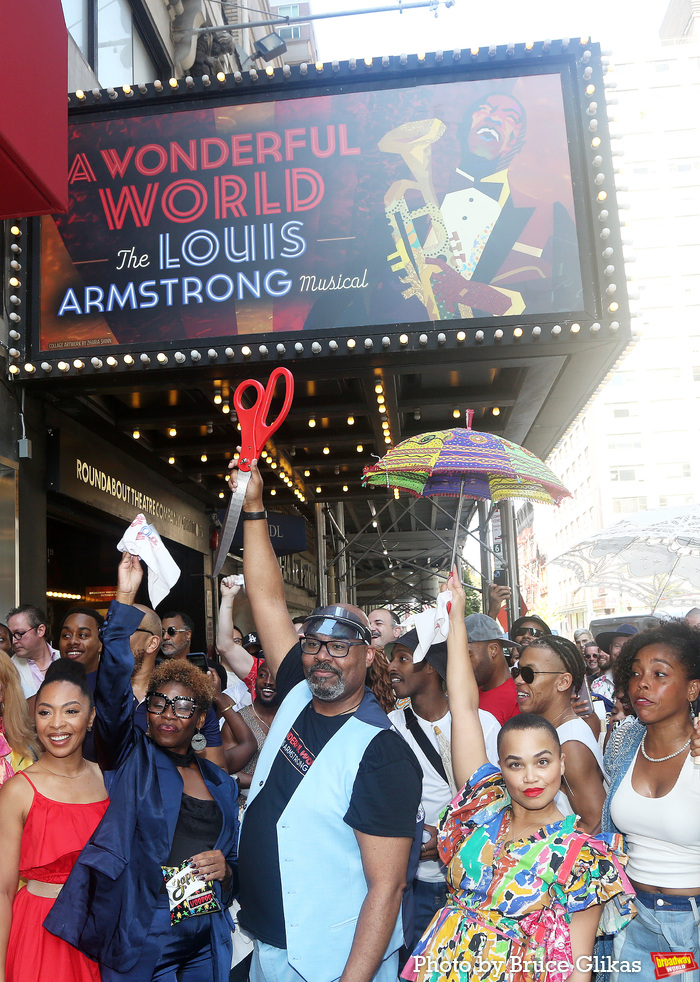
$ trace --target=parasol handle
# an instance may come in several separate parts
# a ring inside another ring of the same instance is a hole
[[[460,481],[460,490],[456,518],[455,533],[453,543],[452,553],[450,563],[450,569],[454,569],[461,518],[463,502],[463,492],[465,480],[464,474],[462,475]],[[461,583],[461,567],[459,571],[460,581]]]

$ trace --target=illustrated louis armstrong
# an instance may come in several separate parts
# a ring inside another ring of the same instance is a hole
[[[385,135],[379,142],[379,150],[402,155],[416,180],[395,180],[384,197],[385,208],[396,250],[388,260],[405,285],[404,298],[418,297],[431,320],[540,313],[575,309],[580,287],[575,226],[562,203],[534,199],[510,188],[508,167],[524,145],[526,130],[526,111],[514,96],[495,92],[470,106],[458,133],[462,155],[442,201],[438,201],[432,181],[431,160],[433,145],[444,135],[446,127],[438,118],[404,123]],[[406,200],[420,194],[423,204],[411,210]],[[429,230],[420,242],[421,220],[430,222]]]

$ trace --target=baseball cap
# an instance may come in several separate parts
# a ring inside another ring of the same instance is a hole
[[[503,644],[520,650],[520,645],[507,637],[500,625],[497,621],[485,614],[481,613],[473,613],[465,618],[465,623],[469,641],[477,642],[486,641],[497,641]]]
[[[366,616],[340,605],[330,605],[315,609],[303,625],[303,634],[321,634],[340,639],[360,639],[367,645],[372,645],[372,633]]]
[[[260,642],[258,636],[256,632],[250,632],[244,636],[241,643],[243,647],[247,649],[249,646],[254,645],[261,647]]]
[[[609,653],[609,646],[615,637],[620,636],[630,637],[638,633],[638,629],[633,625],[626,623],[621,625],[613,630],[600,633],[595,637],[595,642],[605,653]]]
[[[442,679],[446,680],[447,656],[447,643],[443,641],[432,645],[425,656],[424,660],[435,669]],[[419,645],[418,633],[415,629],[411,629],[405,634],[393,642],[387,643],[384,647],[384,653],[388,660],[391,660],[393,650],[397,645],[402,646],[413,653]]]

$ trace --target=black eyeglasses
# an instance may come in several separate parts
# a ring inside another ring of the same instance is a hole
[[[339,640],[334,640],[322,641],[316,638],[302,636],[300,640],[302,653],[313,655],[318,654],[324,646],[330,656],[336,658],[343,658],[348,655],[350,647],[354,645],[365,644],[362,640],[349,641]]]
[[[196,710],[196,700],[189,697],[174,697],[172,700],[162,693],[156,692],[147,694],[146,699],[146,705],[148,712],[157,715],[161,715],[170,704],[173,714],[180,719],[190,719],[194,714]]]
[[[149,634],[147,635],[151,636],[158,636],[153,634],[153,632],[147,629],[141,628],[140,627],[135,629],[133,633],[139,633],[137,632]]]
[[[180,629],[170,626],[162,630],[162,637],[168,636],[173,637],[178,633],[184,633],[188,630],[185,628]]]
[[[511,675],[514,680],[520,676],[525,684],[533,684],[536,675],[543,674],[564,674],[560,672],[535,671],[530,666],[518,666],[520,665],[511,667]]]
[[[21,640],[25,634],[29,633],[37,628],[32,627],[28,629],[23,631],[15,631],[11,632],[12,638],[15,640]]]

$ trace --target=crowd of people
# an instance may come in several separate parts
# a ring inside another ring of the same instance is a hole
[[[394,610],[335,603],[292,618],[269,537],[260,474],[253,463],[243,505],[244,582],[223,578],[214,656],[191,650],[197,628],[185,610],[160,614],[137,602],[143,574],[139,559],[125,552],[118,566],[116,596],[106,615],[85,606],[67,610],[52,648],[45,612],[30,603],[12,609],[0,631],[0,818],[4,847],[0,870],[0,982],[246,982],[397,982],[553,982],[603,980],[652,982],[666,966],[696,974],[700,950],[700,834],[693,809],[700,803],[700,738],[694,712],[700,693],[700,629],[693,619],[660,621],[641,631],[627,623],[595,635],[579,629],[571,640],[553,633],[543,618],[529,612],[504,631],[497,619],[506,588],[491,585],[488,613],[465,614],[465,596],[456,568],[445,584],[451,595],[447,636],[424,649],[417,629],[406,629]],[[256,629],[245,634],[234,622],[243,588]]]

